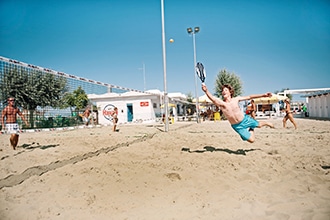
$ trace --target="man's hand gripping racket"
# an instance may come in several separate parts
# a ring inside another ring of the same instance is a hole
[[[201,62],[197,62],[196,67],[196,73],[200,79],[203,84],[204,82],[206,77],[206,73],[203,65]]]

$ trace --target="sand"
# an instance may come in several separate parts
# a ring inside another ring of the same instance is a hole
[[[299,219],[330,220],[330,121],[321,121],[309,119],[296,119],[299,128],[295,130],[289,121],[287,129],[282,128],[281,119],[271,119],[277,129],[264,128],[256,129],[256,142],[252,144],[243,141],[232,129],[227,121],[208,121],[198,124],[194,122],[177,122],[169,126],[169,131],[164,133],[164,126],[159,124],[145,124],[119,125],[120,132],[112,132],[110,127],[100,127],[55,131],[46,131],[21,134],[17,150],[13,151],[9,146],[8,135],[0,134],[0,219],[10,220],[33,219],[153,219],[204,219],[208,220],[231,219],[255,219],[294,220]]]

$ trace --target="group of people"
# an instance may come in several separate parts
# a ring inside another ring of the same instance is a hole
[[[113,131],[117,131],[118,115],[118,108],[116,107],[115,106],[112,112],[111,112],[113,127]],[[91,117],[91,111],[88,107],[81,116],[82,116],[82,119],[85,125],[88,126],[90,122],[90,120],[94,117]]]
[[[254,103],[253,99],[264,97],[271,97],[272,93],[259,94],[246,96],[234,96],[235,91],[231,85],[223,85],[222,90],[222,100],[212,95],[205,84],[206,83],[202,83],[202,89],[211,101],[215,104],[217,108],[220,108],[232,127],[240,136],[243,140],[252,143],[255,141],[254,129],[266,126],[272,128],[275,126],[271,123],[266,121],[257,121],[255,118],[256,107]],[[5,129],[11,134],[10,141],[11,146],[15,150],[18,144],[19,128],[17,121],[17,115],[19,115],[27,126],[28,123],[19,109],[14,105],[15,99],[11,97],[7,99],[8,105],[2,110],[2,128]],[[294,120],[290,107],[290,103],[288,99],[285,100],[286,106],[285,108],[286,114],[283,120],[283,126],[285,129],[287,120],[291,121],[297,130],[297,125]],[[246,115],[242,112],[239,106],[239,102],[246,100],[251,100],[251,106],[247,110]],[[111,114],[113,121],[113,131],[117,131],[118,115],[118,109],[116,106]],[[83,114],[83,120],[86,126],[89,124],[91,112],[88,107]]]
[[[291,110],[290,99],[285,99],[284,101],[285,105],[285,109],[284,110],[286,114],[283,119],[283,127],[286,128],[286,124],[287,120],[291,120],[289,121],[294,125],[295,129],[297,129],[297,125],[295,121],[293,116],[293,112]],[[247,107],[246,114],[251,116],[252,118],[256,119],[256,113],[257,109],[253,99],[252,99]],[[305,105],[304,107],[306,108]],[[306,109],[305,110],[306,112]]]
[[[260,94],[256,95],[244,96],[239,96],[235,97],[234,95],[235,91],[231,85],[223,85],[222,90],[222,94],[223,100],[220,99],[212,95],[205,84],[206,83],[202,83],[202,89],[211,101],[222,110],[222,112],[225,116],[231,125],[234,130],[238,133],[243,140],[252,143],[255,141],[254,129],[264,127],[262,126],[267,126],[274,129],[274,125],[272,123],[265,121],[258,122],[253,118],[247,115],[242,112],[239,106],[239,102],[242,101],[254,99],[264,97],[270,97],[273,95],[270,93]]]
[[[215,105],[221,109],[223,113],[226,117],[234,130],[238,133],[243,140],[252,143],[255,141],[254,128],[260,128],[266,126],[273,128],[275,127],[272,123],[265,121],[260,121],[260,122],[255,119],[256,107],[253,99],[265,97],[271,97],[272,93],[269,92],[264,94],[260,94],[247,96],[240,96],[234,97],[235,91],[231,85],[222,85],[222,94],[223,100],[213,96],[209,91],[204,83],[202,83],[202,89],[208,97]],[[286,106],[285,110],[286,114],[283,120],[283,127],[286,128],[286,121],[290,120],[293,124],[296,130],[297,126],[293,118],[293,115],[291,111],[289,99],[285,99]],[[239,106],[239,101],[251,100],[251,104],[247,110],[246,115],[242,112]]]
[[[82,115],[81,114],[82,118],[82,119],[85,125],[88,126],[90,122],[90,120],[93,120],[93,118],[91,114],[91,110],[88,108],[86,108],[86,109]],[[116,126],[117,128],[118,116],[118,108],[116,107],[114,107],[113,111],[111,113],[113,125],[113,131],[117,131],[117,130]]]
[[[214,112],[210,109],[212,108],[210,107],[205,111],[201,111],[200,115],[202,118],[204,122],[206,119],[210,120],[214,120],[214,113],[217,112],[219,111],[217,110]]]
[[[17,122],[17,116],[20,116],[21,118],[24,122],[27,127],[29,124],[20,110],[15,104],[15,98],[10,96],[7,100],[7,106],[2,110],[2,114],[1,119],[2,130],[6,130],[10,135],[10,144],[14,151],[16,148],[18,143],[20,131],[19,126]],[[117,131],[118,115],[118,109],[116,106],[112,112],[113,124],[113,131]],[[91,117],[91,111],[88,107],[82,115],[84,124],[87,125],[89,124]]]

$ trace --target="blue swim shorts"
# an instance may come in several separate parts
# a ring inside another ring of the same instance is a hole
[[[244,119],[239,123],[231,125],[234,130],[241,136],[242,140],[246,141],[250,138],[251,134],[248,130],[249,128],[253,129],[259,126],[259,122],[254,119],[251,117],[247,115],[245,115]]]

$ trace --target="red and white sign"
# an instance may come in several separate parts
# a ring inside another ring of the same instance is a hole
[[[149,106],[149,102],[140,102],[140,106],[142,107],[146,107]]]

